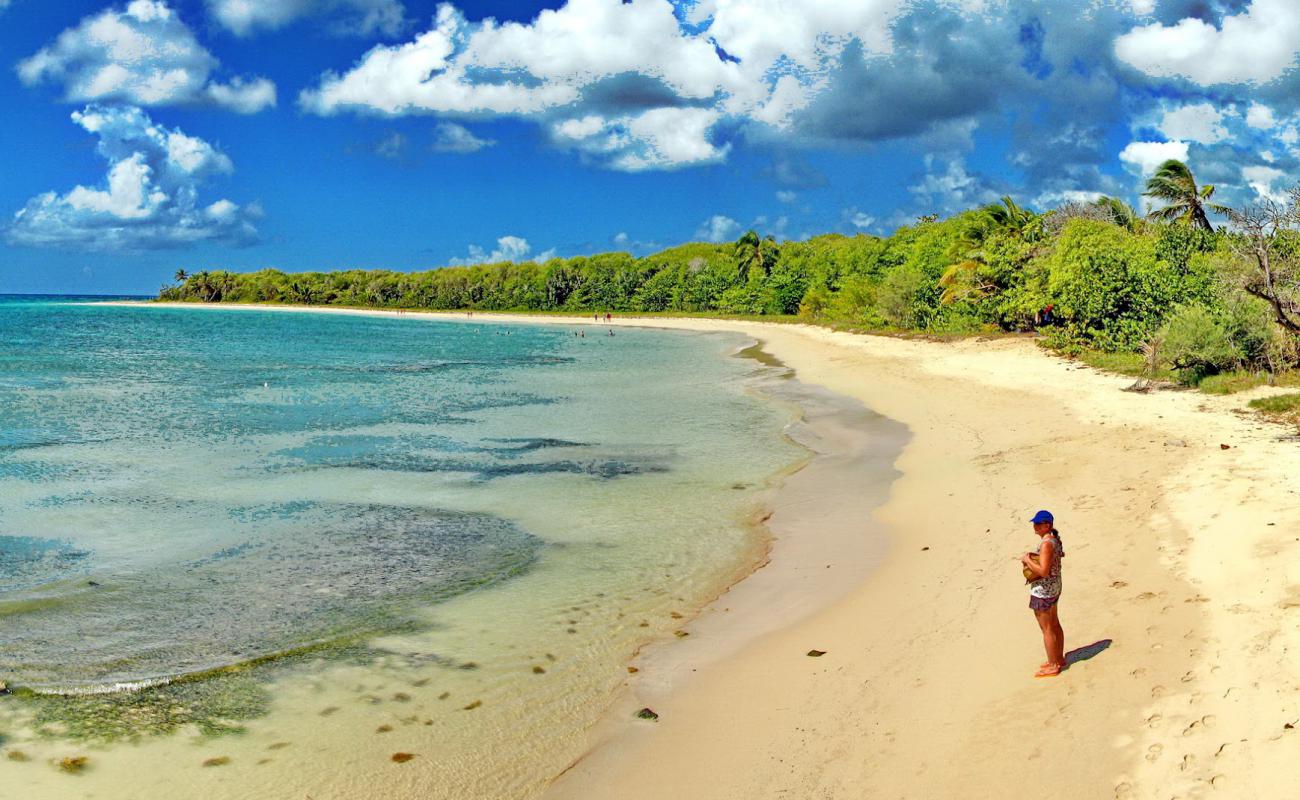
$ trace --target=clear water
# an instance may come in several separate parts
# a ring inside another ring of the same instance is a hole
[[[779,435],[791,413],[752,392],[770,370],[750,360],[725,357],[744,344],[738,337],[626,329],[577,337],[571,328],[230,309],[165,309],[76,304],[49,298],[0,299],[0,679],[45,693],[122,695],[124,690],[310,652],[270,678],[268,707],[239,722],[240,743],[199,744],[238,751],[271,736],[312,742],[317,753],[365,751],[354,728],[385,718],[424,729],[409,747],[439,750],[438,768],[404,772],[388,796],[525,796],[574,753],[633,652],[752,565],[761,544],[746,523],[759,487],[803,454]],[[210,797],[314,790],[318,796],[384,785],[383,739],[372,764],[331,772],[326,754],[312,776],[271,768],[208,789]],[[99,797],[149,796],[132,765],[149,753],[172,753],[170,740],[199,733],[140,722],[129,748],[113,746],[75,786]],[[6,746],[57,757],[66,731],[95,729],[66,721],[46,726],[25,700],[10,698],[0,712]],[[0,764],[0,783],[17,778],[32,796],[66,794],[65,776],[29,761]]]

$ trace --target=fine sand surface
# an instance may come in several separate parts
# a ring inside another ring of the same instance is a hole
[[[1240,412],[1251,395],[1214,398],[1187,391],[1123,392],[1130,379],[1096,373],[1041,352],[1028,338],[938,343],[844,334],[807,326],[660,318],[616,320],[615,324],[745,332],[807,382],[857,400],[910,430],[887,502],[861,524],[865,536],[884,524],[889,552],[869,575],[858,562],[877,556],[861,545],[827,556],[823,573],[854,572],[853,584],[822,593],[817,586],[837,584],[805,563],[782,567],[783,552],[810,554],[789,539],[817,535],[816,524],[851,487],[834,486],[802,507],[774,507],[772,564],[736,586],[689,626],[692,638],[648,649],[604,723],[591,732],[591,750],[550,787],[553,798],[995,798],[1052,795],[1067,798],[1284,797],[1294,793],[1300,703],[1300,497],[1291,481],[1300,471],[1300,445],[1288,430]],[[1067,553],[1061,616],[1073,665],[1058,679],[1031,678],[1043,655],[1016,558],[1037,543],[1026,520],[1041,506],[1055,511]],[[582,319],[474,315],[476,321],[583,323]],[[657,723],[633,719],[642,705],[659,712]],[[823,601],[780,604],[787,591]]]

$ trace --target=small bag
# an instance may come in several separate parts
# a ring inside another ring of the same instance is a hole
[[[1027,565],[1022,568],[1022,573],[1025,579],[1026,585],[1039,579],[1039,576],[1031,570]],[[1039,562],[1039,554],[1035,553],[1032,553],[1028,555],[1030,559],[1036,566]]]

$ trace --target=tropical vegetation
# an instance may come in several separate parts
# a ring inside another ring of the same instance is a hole
[[[1069,354],[1108,353],[1137,365],[1135,372],[1176,375],[1191,384],[1224,372],[1270,376],[1296,365],[1300,319],[1300,193],[1283,203],[1269,201],[1236,211],[1211,202],[1214,186],[1199,185],[1185,164],[1170,160],[1158,168],[1145,189],[1155,208],[1145,217],[1116,197],[1069,203],[1039,214],[1009,199],[942,219],[930,214],[885,236],[831,234],[784,243],[750,230],[733,244],[690,243],[638,258],[624,251],[520,263],[506,262],[408,272],[352,270],[290,274],[271,269],[248,273],[177,270],[175,283],[160,290],[161,300],[356,306],[402,309],[702,314],[789,317],[851,329],[944,335],[1038,332],[1046,344]],[[1227,215],[1229,224],[1213,226],[1210,215]]]

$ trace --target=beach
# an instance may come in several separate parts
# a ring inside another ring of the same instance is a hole
[[[833,507],[835,494],[772,507],[768,522],[775,534],[769,565],[733,587],[684,628],[691,638],[652,645],[637,658],[613,707],[590,732],[587,750],[550,786],[547,797],[1020,797],[1031,785],[1068,798],[1121,797],[1278,796],[1290,782],[1290,756],[1300,717],[1294,619],[1300,604],[1300,569],[1294,566],[1300,503],[1288,483],[1300,462],[1292,432],[1239,412],[1254,394],[1214,397],[1187,391],[1124,392],[1131,379],[1099,373],[1043,352],[1028,338],[939,342],[853,335],[814,327],[730,321],[616,318],[614,325],[739,332],[752,337],[802,381],[851,399],[906,427],[908,434],[887,499],[857,525],[883,524],[888,543],[885,553],[850,549],[826,558],[824,573],[854,572],[847,585],[783,565],[798,533],[813,537],[806,507]],[[1061,616],[1072,666],[1058,679],[1031,678],[1043,654],[1016,559],[1035,544],[1027,519],[1040,507],[1054,511],[1067,551]],[[474,314],[474,322],[596,324],[591,319]],[[772,604],[788,592],[807,598],[791,609]],[[660,715],[654,723],[634,718],[643,706]]]

